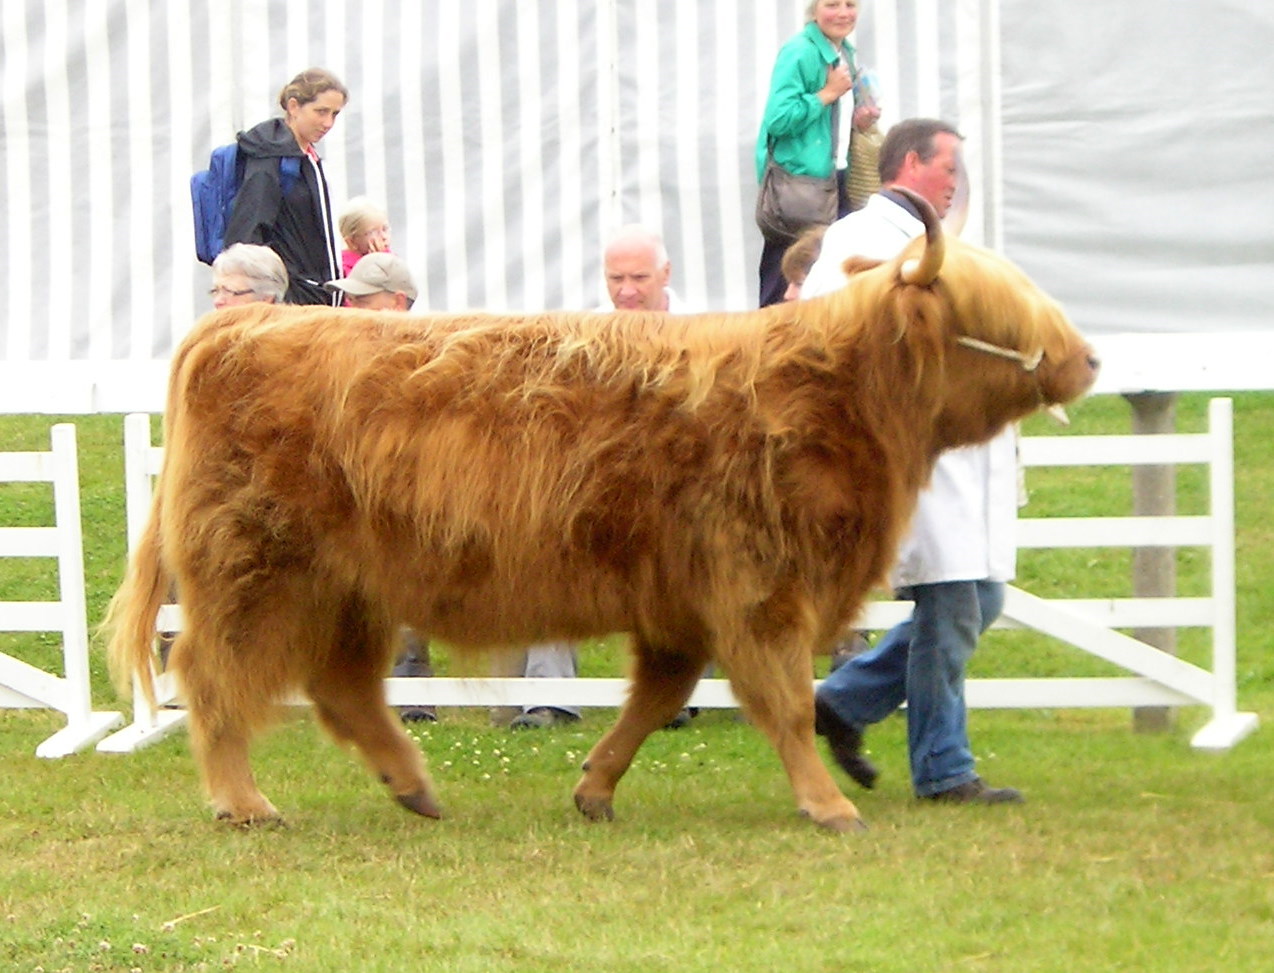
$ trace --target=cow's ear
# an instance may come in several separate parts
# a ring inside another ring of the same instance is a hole
[[[860,272],[872,269],[881,265],[882,261],[875,260],[860,256],[850,256],[842,265],[843,273],[848,277]]]

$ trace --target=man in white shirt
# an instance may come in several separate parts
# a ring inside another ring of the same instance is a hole
[[[882,636],[876,646],[840,666],[822,683],[816,697],[816,730],[828,739],[835,761],[861,786],[873,787],[878,771],[862,753],[862,731],[907,703],[908,741],[913,788],[918,798],[955,803],[1018,803],[1024,799],[1015,788],[991,788],[977,775],[967,733],[964,688],[966,666],[981,633],[997,618],[1003,606],[1005,583],[1014,576],[1016,547],[1013,535],[1017,497],[1016,434],[1011,427],[986,444],[950,450],[939,456],[930,484],[920,495],[909,535],[902,543],[893,581],[901,596],[914,601],[911,617]],[[930,203],[941,218],[956,192],[961,137],[953,127],[932,119],[909,119],[891,128],[880,150],[882,188],[863,208],[829,226],[820,253],[806,280],[801,296],[809,298],[838,289],[846,282],[841,266],[850,255],[887,261],[924,230],[918,210],[896,187],[912,190]]]
[[[672,267],[663,240],[658,234],[640,225],[632,224],[622,228],[609,240],[603,255],[603,271],[610,302],[597,310],[641,310],[677,313],[685,311],[680,300],[669,286]],[[526,649],[522,664],[523,675],[527,677],[575,678],[577,671],[576,647],[571,642],[549,642],[532,645]],[[572,706],[528,706],[511,721],[510,728],[519,729],[544,727],[579,720],[579,711]],[[687,724],[692,716],[691,710],[683,710],[670,725],[679,727]]]
[[[669,284],[673,268],[661,235],[639,224],[631,224],[620,229],[610,240],[604,252],[604,275],[612,308],[603,306],[601,310],[634,310],[661,311],[674,314],[691,313]],[[698,712],[697,708],[686,707],[666,727],[673,729],[685,727]]]
[[[327,282],[323,286],[330,293],[342,293],[345,306],[367,310],[386,310],[407,312],[415,302],[418,292],[409,267],[403,258],[387,251],[367,253],[357,261],[346,277]],[[390,674],[395,677],[433,677],[428,638],[423,639],[409,627],[401,628],[403,648]],[[436,708],[430,705],[412,705],[397,708],[403,722],[437,721]]]
[[[343,294],[345,306],[368,310],[389,310],[408,311],[417,299],[417,288],[406,261],[392,252],[381,251],[366,254],[356,262],[347,277],[326,282],[323,287],[330,292]]]
[[[688,313],[681,301],[669,286],[672,268],[664,242],[658,234],[638,224],[632,224],[622,228],[609,242],[604,252],[604,274],[611,305],[599,309],[665,311],[669,313]]]

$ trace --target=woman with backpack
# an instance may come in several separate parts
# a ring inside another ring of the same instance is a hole
[[[330,196],[316,145],[331,129],[349,97],[347,89],[331,72],[313,67],[297,75],[280,91],[279,102],[285,117],[267,120],[238,135],[238,156],[244,171],[224,237],[224,247],[239,242],[267,245],[281,257],[291,280],[285,302],[295,304],[334,304],[338,299],[321,285],[340,276],[340,257],[333,231]]]

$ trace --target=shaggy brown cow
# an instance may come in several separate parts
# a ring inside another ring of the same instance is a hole
[[[412,318],[393,314],[253,306],[213,313],[202,320],[174,357],[166,419],[166,458],[149,522],[108,620],[116,669],[150,678],[156,612],[175,576],[187,623],[169,656],[188,705],[194,752],[218,817],[246,823],[278,816],[253,782],[249,740],[281,701],[300,689],[330,733],[355,745],[403,805],[426,816],[441,814],[420,753],[386,707],[383,688],[397,626],[406,623],[463,649],[624,631],[632,634],[631,692],[617,722],[592,749],[573,796],[590,819],[610,819],[614,790],[644,738],[678,713],[710,659],[723,669],[750,720],[769,736],[786,769],[801,812],[828,829],[859,827],[858,810],[839,792],[814,747],[811,653],[855,617],[871,588],[885,577],[916,497],[941,449],[982,440],[1039,406],[1075,399],[1095,378],[1093,354],[1056,305],[1005,259],[955,241],[946,244],[930,213],[929,232],[894,261],[860,271],[838,294],[754,312],[676,317],[636,313]]]

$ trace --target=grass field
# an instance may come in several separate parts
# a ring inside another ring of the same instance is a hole
[[[868,742],[884,773],[873,793],[843,782],[872,827],[865,835],[824,835],[796,816],[778,759],[754,730],[727,712],[704,713],[689,729],[652,736],[617,794],[615,823],[591,826],[569,800],[581,759],[613,714],[594,710],[575,726],[517,735],[489,726],[485,712],[448,710],[439,724],[417,731],[449,816],[441,822],[422,821],[394,806],[356,758],[323,739],[304,710],[294,713],[256,748],[255,765],[264,790],[287,815],[289,827],[240,832],[215,825],[204,806],[184,734],[128,757],[86,753],[55,762],[35,759],[34,746],[61,725],[50,713],[0,710],[0,970],[626,971],[1270,970],[1274,946],[1274,745],[1268,725],[1227,754],[1197,753],[1188,745],[1205,712],[1183,710],[1164,734],[1134,734],[1127,710],[974,711],[969,722],[983,775],[1027,792],[1027,805],[986,809],[922,806],[909,795],[902,717],[873,729]],[[1240,709],[1274,716],[1273,566],[1274,394],[1236,395]],[[123,569],[120,418],[74,417],[79,429],[91,621],[97,620]],[[1028,591],[1090,595],[1127,587],[1127,559],[1079,551],[1024,553],[1019,573]],[[1128,512],[1127,471],[1033,471],[1033,506],[1049,513]],[[1027,632],[993,632],[974,661],[974,675],[1089,674],[1101,666]],[[45,597],[53,592],[46,565],[0,561],[0,599]],[[1128,406],[1105,396],[1072,409],[1076,433],[1128,431]],[[47,499],[38,488],[3,487],[0,523],[47,523]],[[0,450],[46,448],[51,417],[0,417]],[[58,650],[52,638],[0,635],[0,650],[49,666]],[[584,674],[613,675],[621,665],[614,640],[584,648]],[[1206,484],[1183,469],[1176,498],[1180,513],[1201,512]],[[1187,550],[1177,563],[1183,592],[1206,586],[1206,557]],[[1181,431],[1202,430],[1207,398],[1191,394],[1178,407]],[[100,707],[122,708],[95,656],[94,675]],[[1183,633],[1182,654],[1204,653],[1202,633]],[[1033,419],[1030,434],[1052,432]]]

